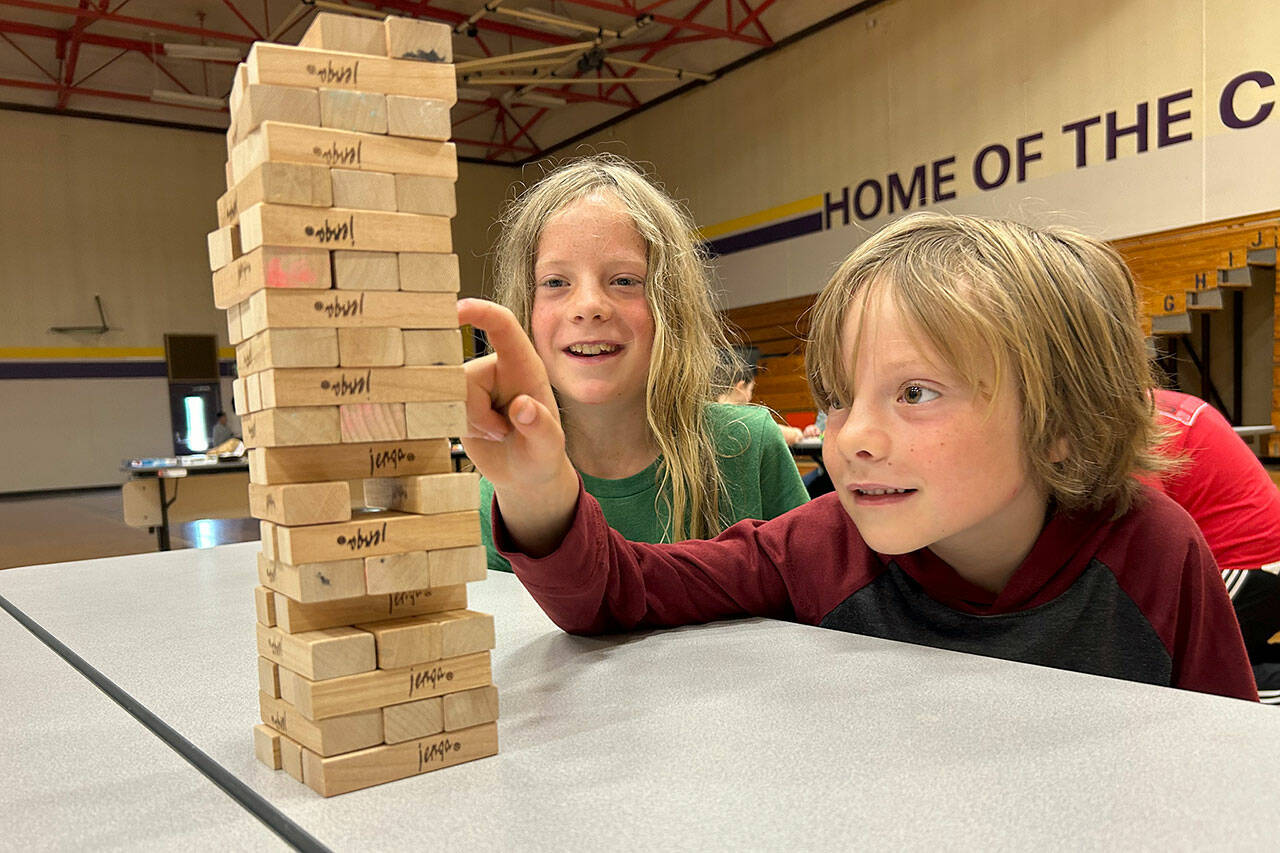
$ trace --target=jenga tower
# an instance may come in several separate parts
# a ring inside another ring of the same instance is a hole
[[[460,279],[450,231],[457,166],[448,113],[456,95],[449,26],[393,17],[380,21],[321,13],[296,47],[258,42],[238,70],[230,101],[228,192],[218,201],[219,230],[208,235],[216,305],[226,309],[239,369],[234,402],[250,452],[250,505],[262,528],[257,599],[261,724],[253,729],[257,756],[327,797],[497,753],[497,691],[491,683],[492,616],[467,610],[467,582],[484,578],[486,562],[479,529],[477,476],[453,472],[449,438],[465,431],[465,384],[455,302]]]

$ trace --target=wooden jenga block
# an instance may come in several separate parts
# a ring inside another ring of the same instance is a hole
[[[442,697],[442,723],[446,731],[453,731],[496,721],[499,713],[498,689],[492,685],[448,694]]]
[[[451,252],[451,235],[448,218],[395,212],[355,210],[343,208],[318,209],[300,206],[262,204],[241,210],[239,224],[241,245],[246,252],[261,245],[378,251]]]
[[[255,412],[264,408],[262,394],[261,373],[253,373],[245,377],[247,396],[246,401],[249,412]]]
[[[311,603],[298,602],[279,594],[275,596],[278,627],[287,632],[294,633],[420,614],[465,608],[467,599],[465,586],[415,590],[397,593]]]
[[[255,335],[269,327],[286,328],[335,328],[396,327],[411,329],[457,329],[456,297],[451,294],[412,294],[400,292],[361,292],[313,291],[285,289],[265,289],[252,294],[240,307],[240,325],[243,336]]]
[[[243,102],[243,97],[249,83],[246,63],[242,61],[237,64],[233,76],[233,80],[228,99],[228,106],[230,114],[234,118]]]
[[[420,774],[497,754],[498,748],[496,722],[472,728],[326,758],[321,757],[309,751],[303,750],[303,772],[305,783],[322,796],[328,797]]]
[[[261,379],[262,408],[359,403],[390,403],[400,401],[435,401],[464,399],[466,394],[465,375],[461,366],[332,369],[314,368],[272,369],[249,376],[250,407],[253,412],[253,376]]]
[[[345,560],[295,565],[271,559],[264,554],[258,553],[258,571],[259,581],[262,585],[295,601],[307,603],[366,596],[364,560],[358,558]]]
[[[356,513],[349,522],[299,527],[277,527],[275,531],[277,559],[290,563],[303,563],[345,559],[354,556],[375,556],[406,551],[462,547],[481,543],[478,512],[470,511],[426,516],[387,512]]]
[[[227,190],[218,200],[216,204],[219,229],[228,227],[236,223],[238,215],[237,200],[237,191],[233,188]]]
[[[440,625],[432,615],[410,617],[373,623],[364,623],[356,626],[374,636],[377,652],[378,669],[396,669],[437,660],[442,657],[441,632]]]
[[[430,617],[440,626],[440,653],[443,658],[452,658],[487,650],[494,648],[495,638],[494,621],[492,615],[468,610],[461,610],[436,614]]]
[[[404,330],[403,337],[405,365],[454,365],[463,363],[463,357],[461,335],[455,330]]]
[[[282,769],[300,783],[304,783],[302,756],[303,749],[301,745],[287,736],[280,736]]]
[[[419,175],[402,175],[394,175],[395,203],[396,209],[402,212],[452,217],[457,216],[455,182],[445,179]]]
[[[417,402],[405,404],[406,426],[406,437],[419,438],[446,437],[458,437],[467,433],[467,419],[464,401],[444,401],[442,402]]]
[[[265,626],[272,627],[276,625],[274,606],[274,599],[271,595],[271,591],[263,587],[256,587],[255,592],[255,609],[258,623]]]
[[[399,254],[400,274],[400,289],[404,291],[457,293],[460,285],[460,272],[458,256],[451,254],[439,254],[403,252]]]
[[[233,118],[236,131],[229,136],[237,143],[267,120],[304,125],[317,125],[321,123],[321,104],[316,89],[291,86],[260,84],[249,84],[244,90]]]
[[[479,475],[472,472],[371,479],[364,483],[364,493],[366,504],[371,507],[380,507],[403,512],[425,515],[470,511],[479,509]]]
[[[337,330],[332,328],[269,328],[237,345],[236,350],[241,374],[245,375],[267,369],[309,367],[321,368],[339,366],[339,355]]]
[[[428,554],[424,549],[372,557],[366,557],[364,561],[365,587],[369,594],[391,593],[431,587]]]
[[[298,43],[299,46],[315,50],[332,51],[380,56],[386,56],[386,28],[382,21],[342,14],[321,12],[316,15]]]
[[[282,673],[286,669],[300,674],[315,682],[369,671],[376,668],[376,650],[372,635],[352,627],[337,627],[299,633],[289,633],[260,624],[257,626],[258,654],[280,664]]]
[[[338,406],[321,407],[277,408],[246,414],[240,418],[244,442],[247,447],[267,447],[309,445],[338,443],[341,439]]]
[[[259,690],[275,698],[279,698],[279,685],[278,664],[265,657],[259,656],[258,661]]]
[[[351,516],[349,487],[346,481],[298,484],[286,484],[270,485],[249,484],[249,498],[250,512],[253,517],[283,525],[304,525],[329,523],[349,520]]]
[[[320,89],[320,125],[326,127],[355,132],[382,134],[387,133],[388,121],[386,96],[376,92],[364,92],[341,89]]]
[[[259,41],[254,44],[246,60],[249,84],[266,83],[313,88],[327,87],[440,99],[452,104],[456,99],[455,70],[447,64],[416,62],[283,45]]]
[[[210,265],[211,271],[216,271],[230,263],[242,254],[239,225],[231,225],[211,232],[207,236],[207,241]]]
[[[389,670],[375,670],[345,677],[323,680],[313,680],[300,673],[281,667],[281,697],[309,719],[318,720],[409,701],[433,697],[460,690],[484,686],[492,682],[489,651],[452,659],[444,659],[414,666]]]
[[[405,358],[403,332],[398,328],[345,328],[337,330],[339,364],[344,367],[385,366],[385,367],[404,366]]]
[[[442,439],[432,440],[315,446],[252,448],[250,454],[250,482],[264,484],[313,482],[327,480],[345,480],[369,477],[384,477],[447,472],[453,469],[449,441]]]
[[[333,252],[333,278],[335,287],[346,290],[373,290],[394,291],[399,289],[398,259],[396,253],[338,250]]]
[[[330,169],[335,207],[357,210],[371,210],[396,211],[396,189],[395,176],[385,173],[345,169]]]
[[[232,161],[228,159],[224,166],[225,180],[225,187],[228,191],[234,189],[235,183],[235,174]]]
[[[242,211],[259,203],[294,205],[308,207],[330,207],[336,205],[329,170],[321,165],[281,162],[263,162],[250,172],[236,187],[238,210]]]
[[[449,103],[436,100],[389,94],[386,98],[387,116],[387,133],[394,136],[440,140],[448,140],[452,134]]]
[[[452,41],[452,27],[436,22],[392,16],[384,20],[387,55],[394,59],[412,60],[439,63],[449,63],[453,62]]]
[[[244,303],[229,305],[226,312],[227,318],[229,344],[233,346],[243,341],[247,336],[244,332],[242,318]]]
[[[260,536],[260,540],[262,547],[262,554],[273,560],[278,559],[277,548],[277,539],[276,534],[277,528],[272,522],[260,521],[259,524]]]
[[[384,738],[383,717],[380,708],[316,721],[310,720],[300,714],[286,700],[259,693],[260,714],[264,723],[309,750],[327,756],[364,748],[382,743]]]
[[[385,743],[394,744],[439,733],[444,730],[442,697],[436,697],[400,704],[387,706],[382,709],[384,737]]]
[[[297,162],[338,168],[359,169],[379,172],[420,174],[457,179],[457,161],[455,145],[448,142],[384,136],[267,121],[232,150],[232,174],[238,181],[263,162]]]
[[[302,288],[314,290],[327,290],[332,286],[329,252],[323,249],[286,248],[263,246],[251,251],[214,273],[213,282],[215,306],[229,310],[231,306],[249,299],[253,293],[266,288]]]
[[[487,576],[487,553],[484,546],[470,546],[462,548],[439,549],[428,552],[428,574],[432,586],[450,586],[482,580]]]
[[[402,440],[406,438],[405,415],[405,403],[358,403],[340,406],[341,438],[343,442],[361,442]]]
[[[278,770],[282,768],[281,756],[280,737],[279,733],[262,724],[256,724],[253,729],[254,741],[254,750],[256,758],[271,769]]]
[[[242,378],[238,378],[232,381],[233,401],[233,409],[237,415],[241,417],[243,426],[243,419],[249,416],[250,412],[247,401],[247,381]],[[252,446],[250,443],[246,446]]]

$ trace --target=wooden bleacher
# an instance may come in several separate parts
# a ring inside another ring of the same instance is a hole
[[[1272,211],[1112,241],[1112,245],[1132,269],[1138,288],[1145,333],[1158,336],[1191,334],[1193,315],[1224,309],[1223,291],[1274,282],[1280,226],[1280,211]],[[741,344],[757,346],[763,355],[755,393],[756,401],[783,415],[811,412],[815,409],[804,374],[803,353],[808,331],[808,314],[815,296],[811,295],[730,309],[723,313],[731,332]],[[1274,359],[1276,377],[1273,389],[1272,424],[1280,428],[1280,296],[1277,296]],[[1280,436],[1271,436],[1264,445],[1267,457],[1280,455]]]

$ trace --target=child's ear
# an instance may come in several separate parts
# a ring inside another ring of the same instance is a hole
[[[1070,447],[1067,438],[1064,436],[1055,440],[1051,445],[1049,449],[1048,458],[1050,462],[1055,464],[1063,462],[1068,458]]]

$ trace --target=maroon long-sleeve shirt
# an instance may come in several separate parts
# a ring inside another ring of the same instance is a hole
[[[623,631],[646,626],[672,626],[745,615],[764,616],[964,652],[1257,701],[1257,692],[1236,619],[1214,560],[1192,519],[1170,499],[1149,489],[1126,515],[1111,521],[1109,511],[1053,515],[1025,560],[998,595],[967,582],[927,549],[904,555],[878,555],[867,546],[835,495],[824,496],[770,521],[741,521],[714,539],[659,545],[628,542],[607,526],[596,500],[581,490],[572,527],[556,552],[540,560],[503,550],[520,580],[556,624],[573,634]],[[502,550],[510,544],[494,501],[494,540]]]

